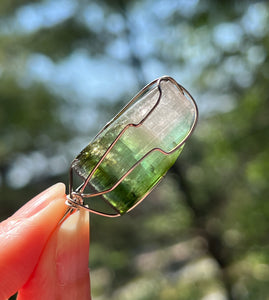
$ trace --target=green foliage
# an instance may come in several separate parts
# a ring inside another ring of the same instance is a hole
[[[109,35],[105,34],[101,36],[93,32],[82,23],[72,18],[65,21],[57,25],[52,28],[43,28],[34,34],[29,36],[22,40],[22,43],[26,50],[30,48],[33,52],[41,53],[48,56],[54,60],[58,60],[64,58],[78,48],[84,48],[89,49],[89,53],[92,55],[96,54],[100,55],[100,53],[104,47],[104,43],[109,41]],[[94,43],[91,42],[94,40]]]
[[[0,5],[2,19],[0,23],[0,189],[1,220],[5,218],[33,196],[55,181],[67,181],[68,164],[88,142],[90,138],[123,102],[132,96],[140,85],[166,73],[187,87],[197,100],[201,115],[195,134],[187,143],[178,162],[158,188],[139,206],[132,213],[117,219],[108,219],[91,215],[91,242],[90,260],[93,299],[141,300],[160,299],[194,299],[263,300],[268,296],[269,260],[268,244],[269,142],[268,138],[269,92],[268,80],[269,76],[269,7],[266,1],[253,2],[221,1],[99,1],[73,3],[74,10],[64,17],[56,10],[60,18],[51,23],[37,14],[39,25],[28,31],[18,21],[18,9],[40,5],[39,14],[47,11],[52,2],[12,1],[4,0]],[[90,80],[85,80],[83,64],[77,64],[74,69],[62,68],[85,52],[84,62],[89,68],[87,75]],[[41,65],[31,65],[39,72],[31,73],[29,66],[34,55],[43,58]],[[19,181],[19,174],[24,174],[25,181]],[[125,84],[136,80],[132,85]]]
[[[30,87],[25,87],[21,86],[11,78],[2,78],[0,89],[1,99],[0,126],[1,141],[0,160],[1,161],[12,153],[27,151],[31,149],[35,148],[36,140],[40,135],[50,134],[51,138],[57,138],[61,133],[59,118],[55,99],[52,95],[45,87],[40,84],[36,84]]]

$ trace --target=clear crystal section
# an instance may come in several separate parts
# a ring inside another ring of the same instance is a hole
[[[169,152],[181,143],[189,133],[195,121],[196,115],[195,107],[192,101],[184,95],[183,91],[170,80],[164,80],[160,82],[161,96],[157,85],[148,91],[134,103],[115,117],[103,131],[85,148],[81,152],[72,163],[72,168],[85,180],[95,167],[105,153],[108,148],[122,131],[129,124],[138,124],[145,118],[144,122],[141,126],[137,127],[132,126],[127,129],[107,154],[101,163],[91,177],[88,183],[96,192],[106,191],[115,185],[119,180],[137,161],[154,148],[161,148],[164,152]],[[160,181],[167,171],[174,163],[182,150],[184,145],[174,152],[168,155],[155,151],[146,156],[135,168],[118,186],[108,193],[104,193],[102,197],[120,214],[125,213],[148,194],[155,185]],[[90,207],[91,198],[88,199]]]

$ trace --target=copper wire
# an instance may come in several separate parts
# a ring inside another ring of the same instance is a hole
[[[121,215],[118,212],[114,214],[110,214],[91,209],[85,205],[83,199],[99,196],[111,192],[149,155],[154,152],[159,152],[165,155],[169,155],[178,150],[192,134],[196,126],[198,118],[198,108],[196,102],[187,90],[172,78],[168,76],[164,76],[153,81],[147,85],[114,117],[97,135],[97,136],[101,133],[113,122],[120,116],[139,98],[155,85],[157,86],[159,93],[158,99],[154,105],[142,120],[138,124],[130,123],[125,126],[110,145],[82,184],[74,191],[73,182],[73,172],[72,163],[69,172],[69,194],[67,197],[66,204],[71,207],[66,212],[65,216],[72,210],[82,208],[99,215],[110,217],[117,217]],[[158,147],[153,148],[141,157],[119,180],[111,187],[103,191],[90,194],[84,193],[86,187],[91,178],[102,162],[128,128],[141,126],[145,121],[153,112],[160,102],[162,97],[161,81],[171,81],[183,94],[188,96],[194,107],[194,121],[188,133],[181,142],[169,151],[165,151]],[[144,199],[151,191],[150,189],[144,196],[127,211],[128,212],[144,200]]]

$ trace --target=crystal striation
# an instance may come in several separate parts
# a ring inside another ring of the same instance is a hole
[[[88,184],[93,187],[95,191],[100,192],[107,190],[114,186],[119,180],[133,165],[153,148],[160,148],[165,151],[169,152],[180,143],[187,136],[195,121],[195,108],[193,104],[173,82],[168,80],[160,82],[161,94],[160,101],[151,114],[148,114],[158,101],[160,93],[157,86],[148,91],[132,105],[114,118],[104,130],[86,147],[81,152],[73,162],[72,166],[75,171],[85,180],[100,160],[108,148],[124,128],[129,124],[138,124],[148,115],[142,125],[138,127],[131,126],[127,129],[116,143],[107,154],[90,179]],[[160,181],[167,171],[174,163],[182,150],[182,146],[174,152],[168,155],[155,151],[146,156],[124,180],[114,189],[107,193],[103,194],[104,199],[120,214],[124,214],[136,204],[139,200],[143,199],[156,184]]]

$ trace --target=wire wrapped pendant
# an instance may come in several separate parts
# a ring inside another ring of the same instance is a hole
[[[187,90],[170,77],[166,76],[155,80],[142,89],[96,136],[89,145],[84,148],[71,164],[70,171],[70,190],[66,201],[70,206],[81,207],[98,214],[111,217],[120,216],[131,210],[147,196],[163,177],[176,160],[183,148],[186,141],[193,131],[197,122],[198,114],[197,104]],[[92,204],[102,200],[111,208],[111,212],[101,209],[92,208]],[[74,190],[74,175],[82,179],[82,183]]]

